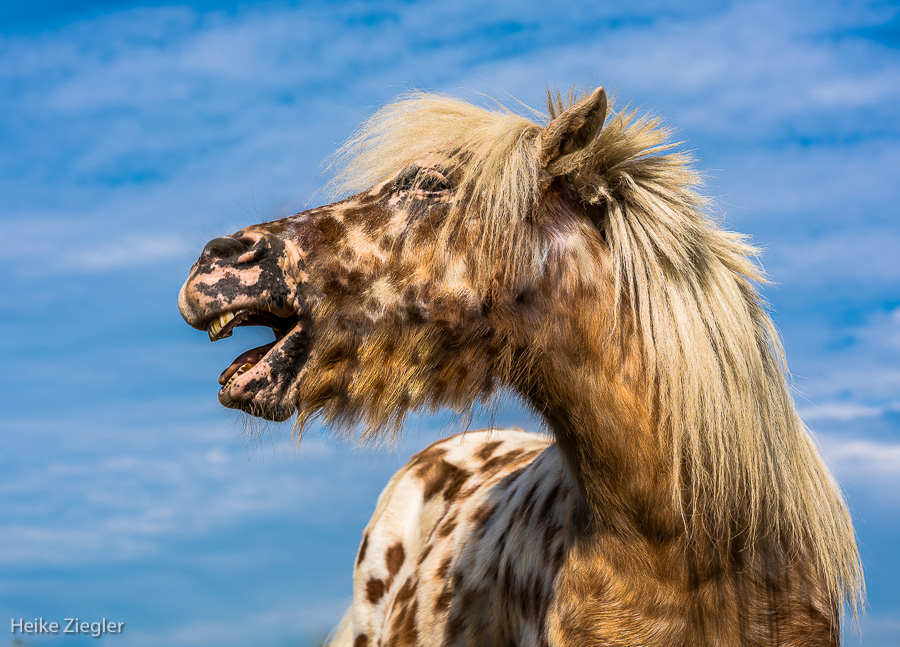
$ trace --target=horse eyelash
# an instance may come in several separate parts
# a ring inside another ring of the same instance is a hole
[[[404,170],[395,181],[392,188],[393,193],[404,191],[419,190],[429,193],[436,193],[451,189],[451,184],[443,169],[433,168],[424,169],[417,166],[411,166]],[[423,171],[429,171],[440,174],[441,178],[436,177],[431,173],[423,173]]]

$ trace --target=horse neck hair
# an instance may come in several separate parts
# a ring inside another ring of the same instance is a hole
[[[712,221],[696,188],[700,183],[689,156],[674,150],[668,132],[657,121],[626,110],[613,112],[594,141],[557,161],[551,172],[566,176],[587,214],[600,214],[615,274],[619,321],[634,321],[646,371],[647,402],[653,402],[661,444],[671,450],[674,506],[681,510],[690,540],[729,544],[740,536],[742,545],[753,546],[764,535],[784,540],[794,557],[804,556],[815,564],[834,606],[850,603],[855,615],[864,596],[861,566],[847,506],[795,408],[779,336],[756,287],[765,278],[755,261],[756,251],[743,235],[725,230]],[[464,208],[455,209],[437,238],[451,238],[468,218],[481,217],[483,227],[474,272],[488,292],[493,281],[531,281],[541,272],[543,249],[532,221],[543,178],[534,147],[542,126],[505,108],[487,110],[453,98],[416,92],[376,112],[331,160],[337,173],[329,188],[339,192],[359,192],[418,159],[439,156],[450,167],[462,169],[457,189],[470,198]],[[547,95],[551,119],[579,99],[574,92],[566,100],[559,93]],[[495,268],[505,268],[499,280]]]

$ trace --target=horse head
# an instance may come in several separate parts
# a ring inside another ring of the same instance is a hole
[[[568,161],[597,136],[606,118],[606,95],[600,88],[541,127],[510,113],[478,112],[461,102],[418,95],[377,116],[345,151],[350,159],[341,178],[346,187],[368,186],[345,199],[272,222],[252,226],[207,243],[178,296],[183,318],[217,342],[241,326],[267,326],[274,331],[275,341],[242,354],[220,375],[220,403],[266,419],[281,421],[298,412],[301,421],[318,414],[332,422],[366,422],[370,431],[400,420],[408,409],[447,406],[459,411],[490,397],[498,386],[506,386],[530,359],[526,357],[547,313],[545,293],[560,290],[548,277],[562,242],[584,233],[595,257],[603,257],[601,233],[578,215],[578,196],[565,181]],[[387,146],[387,123],[394,129]]]

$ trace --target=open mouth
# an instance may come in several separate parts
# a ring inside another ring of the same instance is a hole
[[[223,313],[212,319],[206,326],[210,341],[215,342],[231,336],[235,328],[242,326],[262,326],[272,329],[275,338],[272,342],[243,352],[219,375],[218,382],[222,385],[217,397],[223,405],[232,408],[246,409],[256,392],[272,386],[277,387],[285,376],[281,375],[283,366],[274,365],[283,363],[285,342],[290,342],[291,355],[295,354],[298,338],[305,342],[305,335],[298,315],[286,307],[277,311],[254,309],[243,309]],[[292,357],[294,361],[301,358]]]

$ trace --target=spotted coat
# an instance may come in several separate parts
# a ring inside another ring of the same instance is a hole
[[[576,490],[562,465],[559,453],[549,437],[516,429],[474,431],[439,441],[416,455],[392,479],[379,498],[375,513],[365,530],[355,566],[352,629],[348,623],[332,644],[359,647],[422,645],[538,645],[548,644],[548,611],[553,595],[555,578],[576,535]]]

